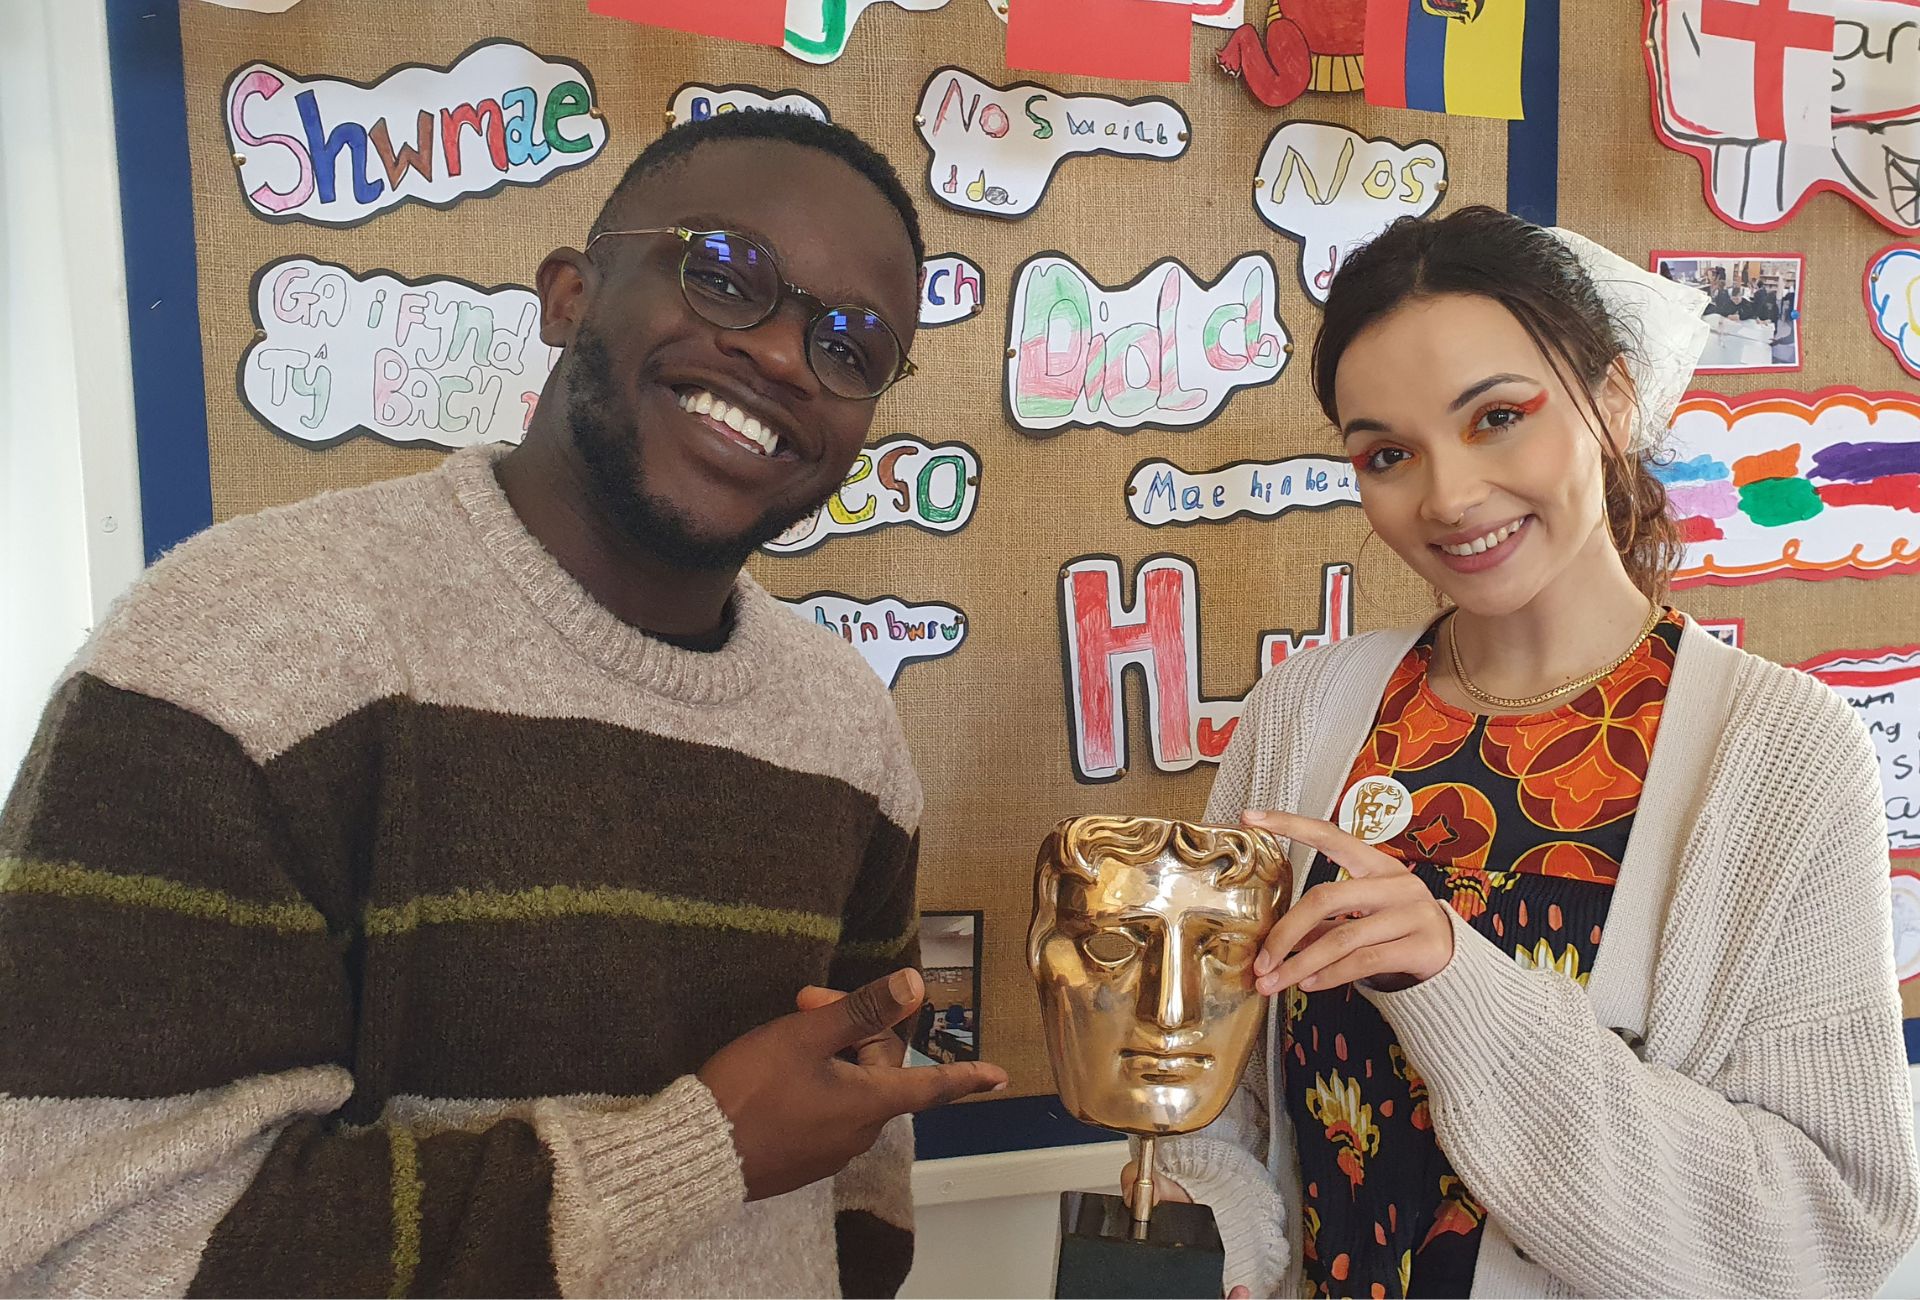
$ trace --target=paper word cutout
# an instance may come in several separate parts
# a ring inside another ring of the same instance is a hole
[[[1653,469],[1664,483],[1687,548],[1674,585],[1736,585],[1783,577],[1806,579],[1863,578],[1920,570],[1920,397],[1835,387],[1808,394],[1769,390],[1732,399],[1709,393],[1692,393],[1681,403],[1671,429],[1671,463]]]
[[[223,98],[226,127],[241,190],[253,211],[271,221],[305,220],[338,227],[357,224],[406,201],[441,207],[509,185],[535,185],[594,159],[608,139],[587,71],[573,63],[551,60],[511,42],[489,41],[476,45],[446,69],[409,64],[368,85],[328,78],[302,80],[264,63],[247,64],[229,78]]]
[[[1157,0],[1157,2],[1172,4],[1188,9],[1195,25],[1231,30],[1243,25],[1245,0]],[[1004,25],[1009,18],[1008,0],[986,0],[988,7]]]
[[[836,60],[844,53],[852,27],[866,9],[881,0],[787,0],[783,49],[794,57],[813,64],[825,64]],[[949,0],[887,0],[903,9],[913,12],[925,12],[942,8]]]
[[[1897,233],[1920,234],[1920,40],[1914,39],[1915,5],[1909,0],[1847,0],[1843,6],[1816,0],[1771,0],[1759,7],[1739,0],[1645,0],[1646,54],[1654,128],[1663,144],[1696,158],[1702,169],[1707,204],[1722,220],[1742,230],[1770,230],[1788,220],[1813,193],[1828,190],[1843,194]],[[1809,120],[1822,115],[1811,103],[1825,97],[1824,126]],[[1741,34],[1713,38],[1735,26]],[[1820,31],[1831,31],[1823,53]]]
[[[967,633],[967,617],[958,608],[944,604],[907,604],[892,596],[862,600],[827,590],[783,603],[802,616],[851,643],[890,690],[908,661],[947,657],[959,649]]]
[[[300,0],[209,0],[210,3],[229,8],[264,13],[277,13],[284,12],[297,4]]]
[[[810,552],[833,537],[863,533],[891,525],[906,524],[937,533],[955,533],[970,520],[977,502],[980,467],[977,452],[962,441],[928,444],[910,436],[901,436],[862,451],[836,494],[819,509],[764,546],[768,553],[786,555]]]
[[[1524,118],[1522,87],[1529,55],[1529,17],[1527,0],[1374,0],[1367,0],[1363,39],[1366,71],[1365,99],[1374,106],[1513,120]],[[1557,41],[1545,57],[1558,60]]]
[[[1920,645],[1862,651],[1841,650],[1796,665],[1832,686],[1855,710],[1874,741],[1878,755],[1888,823],[1889,849],[1898,856],[1920,856]]]
[[[1131,666],[1143,676],[1149,709],[1148,730],[1154,767],[1167,773],[1188,770],[1199,762],[1219,762],[1242,711],[1242,699],[1204,699],[1200,694],[1198,576],[1189,560],[1165,554],[1145,560],[1135,572],[1133,603],[1125,604],[1117,558],[1093,554],[1068,561],[1062,568],[1061,616],[1071,763],[1076,780],[1090,784],[1114,780],[1126,774],[1128,730],[1121,676]],[[1345,639],[1353,633],[1353,568],[1337,562],[1323,567],[1320,628],[1297,634],[1289,630],[1264,633],[1257,652],[1260,676],[1296,653]]]
[[[485,441],[519,441],[559,352],[538,340],[538,298],[520,285],[485,289],[448,276],[412,281],[379,270],[361,277],[342,267],[299,256],[270,261],[254,275],[251,297],[257,336],[241,357],[238,380],[240,400],[270,429],[298,443],[323,448],[364,434],[394,445],[430,445],[449,449]]]
[[[929,184],[936,201],[958,210],[1011,219],[1027,216],[1038,205],[1061,161],[1072,154],[1101,154],[1169,160],[1186,153],[1190,128],[1185,114],[1172,102],[1155,96],[1131,101],[1095,95],[1063,95],[1030,81],[998,88],[955,66],[936,70],[925,84],[916,115],[916,128],[930,151]]]
[[[1247,24],[1236,29],[1215,57],[1226,74],[1243,80],[1251,96],[1270,107],[1284,107],[1309,89],[1326,94],[1362,90],[1365,82],[1363,56],[1366,14],[1365,0],[1344,0],[1337,4],[1303,3],[1298,0],[1279,0],[1271,5],[1264,33]]]
[[[1894,931],[1894,954],[1897,981],[1904,986],[1920,976],[1920,872],[1897,866],[1890,873]],[[1903,987],[1903,1004],[1907,992]]]
[[[1270,384],[1283,370],[1292,347],[1275,305],[1277,271],[1265,253],[1244,253],[1210,283],[1201,283],[1177,260],[1165,258],[1123,287],[1104,289],[1064,255],[1050,251],[1028,259],[1015,273],[1006,364],[1006,409],[1015,428],[1033,436],[1050,436],[1068,427],[1106,427],[1123,431],[1144,427],[1191,429],[1213,418],[1237,389]]]
[[[1136,521],[1152,527],[1226,521],[1245,515],[1273,518],[1298,510],[1321,510],[1360,502],[1352,467],[1345,459],[1302,455],[1271,462],[1241,461],[1201,473],[1188,473],[1163,460],[1145,460],[1132,472],[1126,491],[1128,511]]]
[[[713,86],[691,83],[681,87],[672,98],[668,111],[670,122],[675,124],[700,121],[742,109],[767,109],[794,113],[828,121],[830,115],[825,105],[812,96],[796,90],[776,92],[752,85],[733,85]]]
[[[983,281],[981,267],[961,254],[936,254],[928,257],[920,269],[920,293],[919,322],[922,327],[933,328],[958,323],[976,317],[983,308]]]
[[[1405,146],[1391,140],[1366,138],[1340,125],[1297,120],[1284,123],[1270,135],[1257,168],[1252,203],[1263,221],[1301,244],[1300,283],[1312,300],[1324,304],[1334,275],[1345,258],[1401,216],[1423,216],[1437,205],[1447,185],[1447,160],[1439,145],[1425,139]]]
[[[1881,250],[1868,264],[1863,283],[1863,292],[1871,326],[1876,337],[1891,350],[1908,373],[1920,378],[1920,245],[1893,245]]]

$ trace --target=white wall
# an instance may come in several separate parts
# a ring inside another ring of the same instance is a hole
[[[142,559],[135,465],[123,262],[102,5],[96,0],[0,0],[0,788],[10,786],[51,684],[104,608],[139,573]]]

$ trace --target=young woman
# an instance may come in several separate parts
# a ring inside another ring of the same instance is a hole
[[[1872,1294],[1920,1228],[1920,1183],[1892,957],[1885,825],[1874,749],[1848,707],[1817,680],[1728,647],[1661,601],[1680,546],[1651,464],[1698,347],[1699,299],[1583,241],[1480,207],[1432,221],[1402,221],[1350,259],[1334,280],[1313,359],[1315,391],[1353,463],[1372,529],[1452,606],[1433,625],[1372,633],[1287,662],[1253,691],[1214,788],[1207,819],[1265,826],[1291,841],[1299,894],[1254,961],[1257,987],[1274,998],[1265,1048],[1221,1121],[1164,1147],[1162,1192],[1212,1205],[1228,1246],[1228,1283],[1264,1295]]]

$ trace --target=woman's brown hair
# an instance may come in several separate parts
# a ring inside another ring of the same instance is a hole
[[[1595,392],[1633,344],[1632,322],[1615,319],[1572,251],[1548,230],[1497,209],[1473,205],[1438,219],[1402,218],[1347,259],[1333,279],[1313,351],[1311,380],[1322,411],[1338,426],[1334,379],[1342,355],[1365,328],[1410,301],[1450,294],[1473,294],[1500,302],[1526,330],[1565,385],[1583,404],[1603,451],[1605,511],[1612,539],[1635,585],[1651,599],[1660,599],[1683,553],[1683,543],[1669,511],[1665,487],[1652,471],[1658,449],[1645,446],[1622,453],[1608,436]]]

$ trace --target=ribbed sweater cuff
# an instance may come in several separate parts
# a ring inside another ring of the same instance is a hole
[[[682,1077],[638,1109],[591,1113],[547,1102],[536,1109],[536,1119],[556,1154],[554,1248],[565,1295],[596,1291],[607,1266],[618,1264],[623,1274],[708,1229],[745,1201],[745,1187],[729,1123],[706,1086],[690,1075]]]
[[[1286,1278],[1289,1256],[1284,1205],[1266,1168],[1248,1152],[1228,1142],[1197,1136],[1177,1139],[1162,1146],[1162,1169],[1185,1189],[1194,1201],[1211,1209],[1225,1249],[1224,1291],[1245,1285],[1255,1297],[1277,1296]]]

